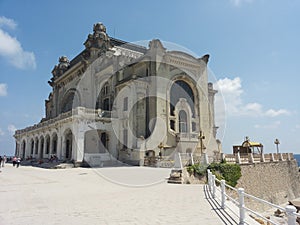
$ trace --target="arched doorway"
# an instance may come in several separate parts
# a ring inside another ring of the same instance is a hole
[[[72,155],[73,135],[71,130],[68,130],[65,135],[65,159],[70,160],[72,159]]]
[[[30,156],[32,157],[34,153],[34,141],[35,140],[31,139],[31,147]]]
[[[35,145],[35,157],[38,157],[39,145],[39,140],[36,136]]]
[[[48,134],[45,139],[46,144],[45,148],[46,146],[45,154],[48,155],[49,155],[50,151],[50,137]]]
[[[44,137],[41,137],[40,140],[41,143],[40,144],[39,158],[42,159],[43,159],[44,153]]]
[[[52,145],[51,154],[55,154],[56,156],[57,152],[57,142],[58,138],[56,133],[55,132],[52,136]]]

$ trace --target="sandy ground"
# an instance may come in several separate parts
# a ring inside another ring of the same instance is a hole
[[[170,169],[135,167],[121,167],[92,169],[88,168],[59,169],[53,170],[21,166],[17,169],[8,163],[1,171],[0,176],[0,225],[59,225],[66,224],[73,225],[120,224],[124,225],[163,224],[212,224],[216,225],[225,223],[216,214],[212,207],[205,198],[204,185],[181,185],[167,184],[166,179],[170,173]]]

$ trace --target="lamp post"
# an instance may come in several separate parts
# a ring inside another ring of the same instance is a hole
[[[278,139],[276,138],[274,142],[275,146],[276,144],[277,155],[279,152],[279,146],[278,146],[280,143]]]

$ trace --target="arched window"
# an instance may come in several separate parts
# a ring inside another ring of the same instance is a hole
[[[188,129],[187,122],[187,115],[185,111],[183,110],[182,109],[179,113],[179,132],[183,133],[187,133]]]
[[[80,100],[78,94],[77,95],[76,90],[71,89],[65,94],[61,103],[61,113],[64,113],[69,111],[79,106],[80,106]]]
[[[193,117],[195,116],[195,97],[193,91],[190,86],[189,84],[182,80],[178,80],[173,83],[173,84],[170,91],[170,114],[174,116],[175,105],[176,105],[180,98],[182,98],[186,99],[192,111]]]
[[[113,101],[109,98],[111,98],[110,92],[111,92],[108,82],[106,82],[102,88],[97,99],[96,105],[95,108],[97,109],[101,108],[100,109],[108,111],[111,111],[112,106],[111,101]]]

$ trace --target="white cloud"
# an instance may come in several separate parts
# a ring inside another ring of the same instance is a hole
[[[0,96],[6,96],[7,94],[7,84],[4,83],[0,83]]]
[[[292,114],[288,111],[284,109],[280,109],[276,111],[277,110],[270,109],[266,111],[265,114],[266,116],[275,117],[281,115],[289,115]]]
[[[260,129],[274,129],[279,127],[281,123],[280,121],[275,121],[275,122],[269,124],[261,125],[257,124],[253,127],[255,128]]]
[[[8,33],[1,28],[4,27],[8,27],[12,29],[13,29],[17,26],[15,22],[12,20],[4,17],[0,17],[0,56],[1,56],[14,66],[20,69],[24,69],[31,68],[35,69],[36,68],[36,64],[35,57],[34,53],[32,52],[25,51],[22,47],[21,43],[14,37],[13,37]]]
[[[0,136],[3,136],[5,134],[3,130],[0,128]]]
[[[261,116],[270,117],[276,117],[282,115],[289,115],[291,114],[288,110],[282,109],[277,110],[271,109],[264,110],[263,106],[259,103],[255,102],[251,103],[244,103],[242,97],[243,91],[242,87],[242,83],[241,78],[237,77],[233,79],[226,78],[218,80],[214,87],[219,91],[216,97],[216,114],[222,110],[218,109],[222,102],[225,102],[225,112],[230,116],[242,116],[263,117]]]
[[[17,26],[16,22],[14,20],[7,18],[3,16],[1,16],[0,19],[0,27],[7,27],[11,29],[15,29]]]
[[[216,96],[216,103],[217,107],[216,108],[220,107],[224,101],[225,99],[225,103],[227,103],[225,107],[227,112],[237,113],[240,106],[242,104],[241,97],[240,97],[243,92],[241,88],[241,81],[239,77],[237,77],[232,80],[228,78],[226,78],[218,80],[216,84],[214,85],[219,92]]]
[[[17,129],[15,126],[16,125],[11,124],[7,126],[9,127],[7,128],[10,133],[13,134],[14,134]]]

